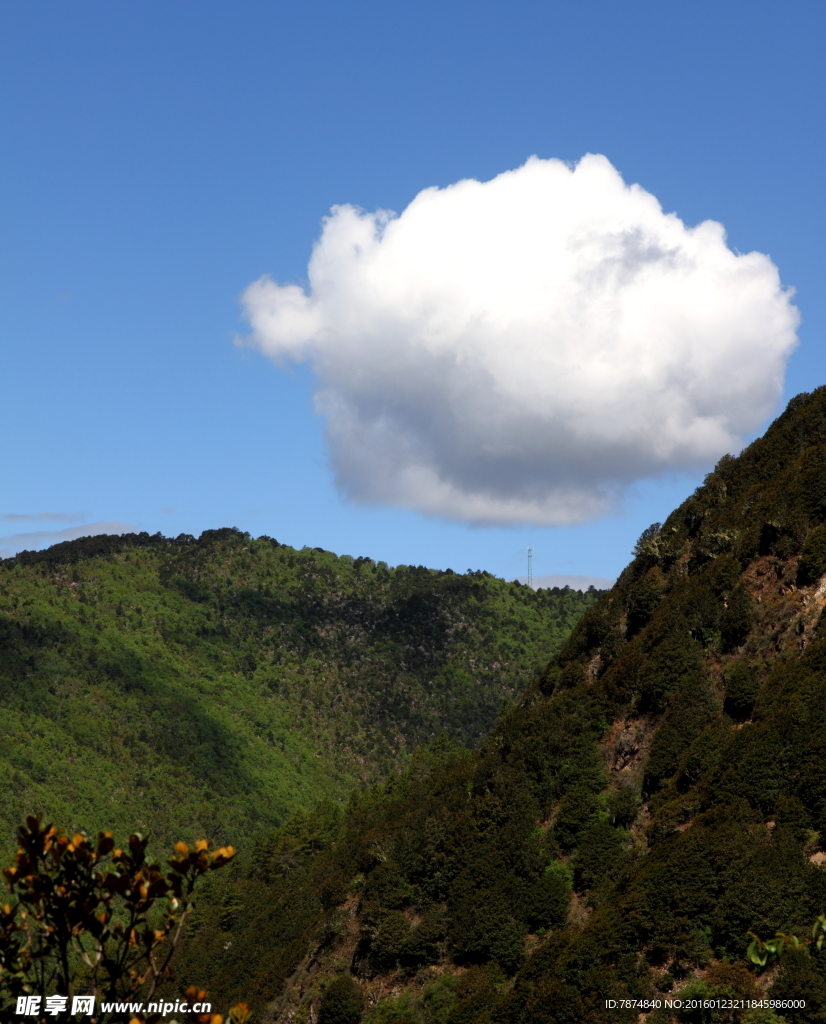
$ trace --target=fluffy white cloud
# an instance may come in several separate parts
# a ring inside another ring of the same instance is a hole
[[[723,226],[711,220],[689,228],[638,185],[627,185],[605,156],[587,155],[575,166],[537,158],[486,183],[470,180],[421,192],[400,215],[334,206],[308,266],[309,290],[263,278],[248,287],[242,301],[253,332],[247,340],[277,360],[309,360],[318,382],[317,409],[324,415],[337,484],[355,501],[390,504],[475,523],[571,524],[605,513],[630,482],[674,470],[702,466],[739,447],[741,435],[761,425],[780,394],[785,363],[795,344],[798,315],[772,261],[761,253],[737,254],[728,249]]]

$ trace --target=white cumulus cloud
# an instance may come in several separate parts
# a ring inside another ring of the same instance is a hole
[[[482,524],[579,522],[608,512],[629,483],[666,472],[700,467],[741,446],[741,436],[762,424],[779,396],[786,362],[796,343],[797,312],[769,256],[759,253],[738,254],[727,247],[723,225],[709,220],[690,228],[638,185],[627,185],[605,156],[587,155],[576,166],[536,158],[487,182],[470,180],[421,192],[399,216],[383,211],[369,213],[349,205],[334,207],[312,252],[307,289],[263,278],[247,287],[242,302],[253,333],[245,340],[276,360],[309,361],[318,382],[316,408],[325,417],[332,464],[339,487],[354,501],[402,506],[435,515]]]

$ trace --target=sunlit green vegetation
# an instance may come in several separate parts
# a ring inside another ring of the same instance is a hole
[[[0,847],[10,848],[15,827],[25,814],[43,811],[47,819],[71,830],[150,831],[159,844],[205,836],[241,847],[260,829],[271,829],[296,810],[324,798],[341,800],[351,791],[402,768],[414,747],[444,733],[458,744],[476,746],[502,710],[535,677],[597,595],[564,590],[535,592],[481,573],[459,574],[336,556],[320,549],[299,550],[228,529],[172,540],[147,534],[86,538],[0,563],[0,774]]]

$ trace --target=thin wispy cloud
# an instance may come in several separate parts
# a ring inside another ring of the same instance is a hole
[[[481,524],[566,524],[592,519],[614,508],[629,485],[644,478],[707,467],[764,422],[781,394],[786,363],[796,344],[797,312],[769,256],[730,250],[722,224],[708,221],[690,228],[638,185],[628,185],[604,156],[589,155],[575,166],[537,158],[486,183],[470,180],[420,193],[400,215],[335,206],[310,257],[307,289],[263,278],[248,287],[242,301],[253,332],[246,341],[277,361],[308,361],[317,379],[316,408],[324,416],[332,466],[340,490],[355,502],[400,506],[447,518]]]
[[[10,557],[26,550],[40,550],[60,542],[73,540],[88,536],[97,536],[103,534],[121,534],[137,532],[138,528],[133,525],[116,521],[109,521],[83,524],[59,530],[34,531],[4,536],[0,536],[0,557]]]
[[[573,590],[587,591],[592,585],[596,590],[610,589],[616,580],[608,578],[585,575],[548,574],[533,577],[533,589],[550,588],[563,588],[567,586]],[[527,576],[516,577],[520,583],[527,584]]]
[[[0,516],[0,521],[16,523],[45,521],[60,522],[75,522],[79,519],[83,519],[83,513],[55,512],[44,512],[40,513],[8,513]]]

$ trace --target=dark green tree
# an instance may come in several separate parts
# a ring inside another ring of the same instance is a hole
[[[818,526],[807,538],[798,567],[797,582],[799,586],[808,585],[816,581],[826,573],[826,526]]]
[[[749,716],[754,704],[760,684],[757,676],[752,668],[741,662],[736,662],[727,670],[725,678],[726,686],[724,708],[727,714],[736,719],[743,719]]]
[[[721,618],[721,639],[724,650],[731,651],[740,646],[743,642],[751,629],[753,618],[753,609],[751,596],[743,587],[739,585],[731,592]]]
[[[318,1024],[357,1024],[361,1021],[364,1009],[364,996],[360,987],[348,973],[340,976],[333,981],[325,991],[321,1000],[318,1020]]]

